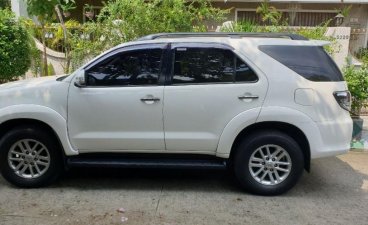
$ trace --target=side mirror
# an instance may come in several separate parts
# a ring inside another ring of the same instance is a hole
[[[83,69],[82,71],[81,71],[76,75],[74,85],[79,88],[82,88],[86,86],[85,75],[85,73]]]

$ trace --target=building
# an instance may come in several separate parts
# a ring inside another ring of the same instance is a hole
[[[353,52],[357,51],[361,47],[367,47],[368,43],[368,0],[286,0],[269,0],[270,5],[276,7],[278,11],[282,12],[283,18],[287,18],[289,26],[316,26],[330,19],[334,20],[341,10],[350,6],[350,11],[347,17],[343,19],[343,23],[339,26],[351,27],[350,44],[350,51]],[[232,8],[231,12],[229,16],[229,20],[237,21],[248,20],[259,22],[261,21],[260,15],[256,13],[256,9],[262,1],[258,0],[230,0],[224,1],[218,0],[214,0],[212,5],[222,8]],[[336,26],[336,23],[332,22],[329,26]]]

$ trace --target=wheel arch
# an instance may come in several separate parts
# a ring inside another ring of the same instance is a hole
[[[61,141],[54,129],[51,126],[44,122],[36,119],[22,118],[18,118],[20,119],[11,119],[4,122],[0,124],[0,139],[9,131],[17,127],[24,126],[33,126],[40,127],[41,129],[46,131],[51,134],[54,139],[58,143],[61,148],[63,148]]]
[[[306,136],[302,130],[294,125],[285,122],[271,121],[261,122],[255,123],[243,129],[236,137],[232,145],[229,158],[231,159],[235,154],[237,148],[243,138],[252,133],[264,130],[276,130],[284,133],[288,135],[296,141],[299,145],[303,152],[305,169],[310,172],[310,161],[311,157],[310,150],[310,145],[308,140]]]
[[[52,135],[56,137],[62,148],[63,154],[68,155],[77,155],[78,151],[74,150],[71,145],[68,138],[67,126],[66,119],[53,109],[43,106],[26,104],[24,105],[16,105],[7,107],[0,110],[0,138],[10,129],[20,125],[28,124],[40,126],[45,129],[51,132]]]

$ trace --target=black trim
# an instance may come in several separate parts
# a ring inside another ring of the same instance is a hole
[[[89,85],[91,86],[85,85],[87,86],[76,85],[74,82],[74,84],[76,87],[85,89],[88,88],[120,88],[124,87],[128,88],[133,87],[153,87],[164,86],[162,85],[157,85],[159,84],[153,85],[120,85],[104,86],[95,86]]]
[[[233,85],[240,84],[251,84],[256,83],[260,80],[258,79],[255,81],[244,81],[238,82],[240,81],[236,82],[211,82],[195,83],[184,83],[170,84],[170,86],[186,86],[197,85],[195,86],[202,85],[213,85],[230,84],[235,84]]]
[[[68,74],[69,75],[65,75],[57,78],[56,81],[62,81],[70,75]]]
[[[189,155],[185,155],[156,154],[154,155],[144,154],[82,154],[78,156],[74,156],[67,158],[67,165],[71,167],[100,167],[127,168],[164,168],[187,169],[226,169],[226,159],[216,158],[217,157],[195,155],[195,158]]]
[[[153,40],[161,38],[176,38],[197,37],[228,37],[233,38],[252,37],[273,38],[288,38],[292,40],[309,40],[305,37],[300,35],[288,33],[261,33],[239,32],[230,32],[232,33],[224,32],[201,32],[193,33],[187,32],[189,33],[162,33],[147,35],[136,40],[138,41]]]
[[[167,85],[169,80],[170,80],[170,76],[171,72],[170,63],[172,59],[171,56],[171,43],[168,43],[163,55],[161,71],[161,75],[159,79],[160,79],[159,81],[160,85]]]

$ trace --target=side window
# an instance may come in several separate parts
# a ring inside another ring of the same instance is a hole
[[[294,46],[272,45],[266,45],[262,46],[258,46],[260,50],[306,79],[316,82],[321,82],[342,81],[344,80],[342,75],[339,69],[329,55],[324,51],[323,47],[315,46]]]
[[[175,51],[174,64],[174,68],[172,80],[172,84],[178,84],[193,83],[197,84],[204,83],[208,83],[237,82],[235,81],[244,82],[252,82],[258,80],[257,76],[249,66],[239,58],[230,50],[211,48],[176,48]]]
[[[258,78],[254,71],[243,61],[238,57],[236,56],[236,66],[235,77],[235,81],[242,82],[253,82],[258,81]]]
[[[144,49],[146,50],[141,50],[119,53],[99,63],[86,71],[87,85],[92,86],[118,86],[141,85],[156,85],[158,82],[159,73],[160,73],[161,60],[163,49]]]

